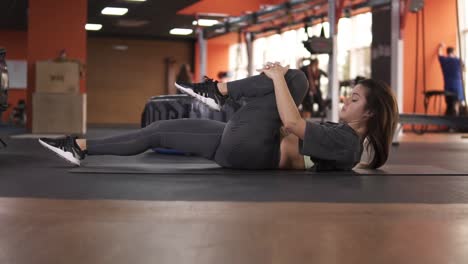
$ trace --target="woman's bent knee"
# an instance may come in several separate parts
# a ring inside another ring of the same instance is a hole
[[[296,104],[297,105],[301,104],[307,92],[308,92],[309,86],[308,80],[305,74],[305,73],[300,70],[296,69],[291,69],[287,72],[285,77],[292,96]]]

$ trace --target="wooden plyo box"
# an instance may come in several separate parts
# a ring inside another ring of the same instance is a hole
[[[41,133],[53,133],[76,134],[86,134],[86,94],[72,94],[50,93],[34,93],[33,95],[32,132],[36,134]]]

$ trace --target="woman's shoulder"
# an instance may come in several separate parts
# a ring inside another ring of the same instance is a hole
[[[307,121],[305,135],[304,140],[308,140],[315,141],[319,140],[322,145],[328,142],[339,142],[342,144],[350,145],[348,144],[353,143],[359,144],[359,137],[355,131],[348,125],[346,123],[322,122]]]
[[[343,139],[344,136],[347,140],[349,144],[350,142],[348,141],[352,141],[357,143],[361,142],[360,141],[359,137],[355,130],[348,125],[348,124],[341,122],[335,123],[337,122],[332,122],[326,121],[328,122],[314,122],[318,125],[322,127],[326,131],[331,132],[333,131],[335,135],[337,134],[342,136],[339,138]]]
[[[340,129],[348,131],[350,131],[354,132],[354,131],[348,124],[341,122],[337,122],[339,123],[327,121],[325,122],[316,122],[320,125],[330,128]]]

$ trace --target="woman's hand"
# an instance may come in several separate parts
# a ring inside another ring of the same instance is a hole
[[[280,76],[284,76],[289,69],[289,65],[282,67],[279,62],[271,63],[273,62],[267,62],[264,66],[264,68],[263,69],[259,69],[256,71],[265,73],[266,76],[272,79]]]

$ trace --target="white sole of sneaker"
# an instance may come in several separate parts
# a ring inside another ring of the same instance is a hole
[[[38,140],[41,145],[57,154],[60,157],[64,159],[70,163],[77,166],[80,166],[80,160],[74,157],[70,152],[66,152],[58,148],[52,146],[46,143],[39,139],[40,140]]]
[[[205,97],[198,94],[193,91],[192,89],[186,88],[176,83],[175,84],[176,88],[184,93],[189,95],[193,97],[204,104],[208,106],[210,109],[218,111],[221,111],[221,109],[214,99]]]

